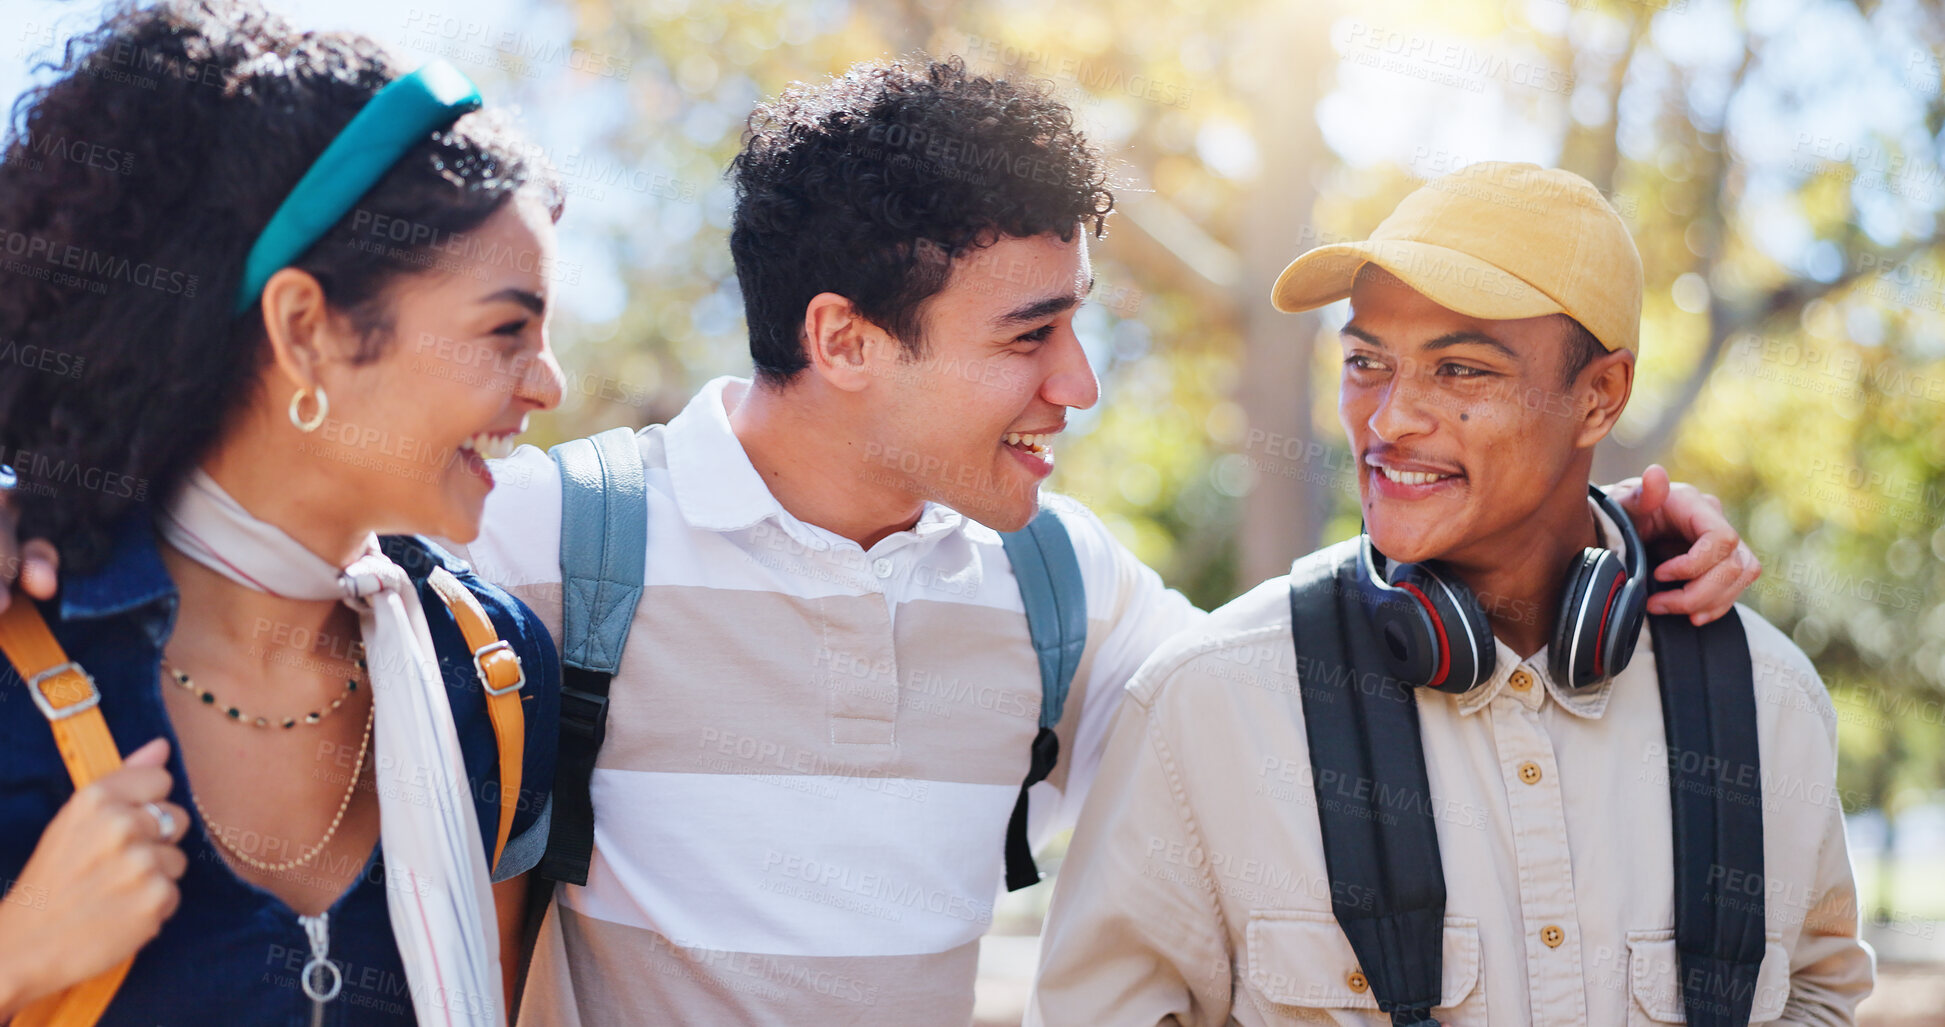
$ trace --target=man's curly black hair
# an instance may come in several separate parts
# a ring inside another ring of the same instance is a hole
[[[279,205],[329,142],[379,90],[403,73],[375,40],[349,33],[302,32],[250,0],[169,0],[147,7],[124,0],[97,27],[66,42],[50,83],[27,91],[12,110],[0,163],[0,353],[34,354],[34,368],[0,366],[0,463],[15,464],[21,536],[52,539],[68,567],[83,570],[105,558],[114,523],[142,503],[164,503],[247,405],[269,351],[258,306],[239,317],[232,312],[247,251]],[[361,332],[360,362],[379,358],[389,342],[390,285],[425,268],[426,246],[374,246],[369,226],[378,216],[410,224],[435,240],[474,230],[531,181],[541,187],[558,218],[560,201],[549,174],[492,111],[477,111],[418,142],[350,212],[292,265],[318,278],[328,302]]]
[[[752,114],[742,148],[730,167],[737,197],[730,243],[744,302],[756,374],[772,384],[786,383],[807,365],[801,334],[807,303],[823,291],[842,295],[916,357],[923,347],[919,308],[949,279],[952,258],[1005,237],[1029,237],[1052,233],[1067,241],[1086,228],[1100,235],[1113,204],[1101,156],[1075,127],[1071,109],[1051,96],[1051,87],[971,74],[957,57],[859,65],[822,85],[793,87]]]

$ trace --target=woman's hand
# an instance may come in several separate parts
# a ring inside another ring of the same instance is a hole
[[[1646,603],[1648,613],[1688,615],[1693,624],[1703,625],[1726,614],[1744,590],[1760,576],[1761,564],[1723,514],[1720,500],[1686,484],[1671,484],[1664,468],[1650,464],[1639,478],[1629,479],[1603,488],[1631,518],[1644,544],[1652,552],[1658,545],[1683,547],[1685,552],[1656,566],[1652,572],[1655,581],[1687,581],[1681,590],[1652,594]]]
[[[0,897],[0,1022],[5,1022],[30,1002],[102,973],[130,957],[157,934],[179,903],[177,883],[186,869],[186,858],[178,845],[190,822],[185,810],[169,803],[168,742],[159,737],[130,754],[121,768],[76,792],[49,823],[20,875]],[[165,814],[159,818],[145,806],[150,802]],[[168,836],[161,834],[164,820],[171,821]]]

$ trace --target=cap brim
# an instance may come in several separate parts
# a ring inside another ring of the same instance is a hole
[[[1367,262],[1378,265],[1441,306],[1470,317],[1499,320],[1533,317],[1565,312],[1560,304],[1527,282],[1479,258],[1450,248],[1408,240],[1376,240],[1323,246],[1303,254],[1285,268],[1274,285],[1271,301],[1279,311],[1300,313],[1349,297],[1358,270]]]

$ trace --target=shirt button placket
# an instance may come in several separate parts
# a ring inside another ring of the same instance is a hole
[[[1495,744],[1501,757],[1519,883],[1521,915],[1527,927],[1527,975],[1532,1014],[1536,1023],[1585,1023],[1586,999],[1578,943],[1572,927],[1579,922],[1574,899],[1572,867],[1565,827],[1564,800],[1550,739],[1542,727],[1540,711],[1526,708],[1521,696],[1508,692],[1490,702]]]
[[[866,569],[870,575],[869,584],[883,595],[888,617],[895,622],[902,593],[899,561],[892,555],[868,559]]]
[[[831,744],[860,747],[848,750],[845,758],[863,764],[892,758],[896,752],[896,722],[900,703],[899,668],[892,622],[895,609],[877,566],[893,562],[886,558],[873,559],[853,544],[834,546],[827,556],[834,580],[852,582],[860,594],[831,596],[816,601],[822,625],[822,652],[828,662],[820,676],[825,681]]]

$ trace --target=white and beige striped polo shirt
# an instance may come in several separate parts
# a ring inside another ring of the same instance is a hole
[[[1005,828],[1028,764],[1040,706],[1040,680],[1016,583],[996,532],[940,505],[869,549],[791,516],[768,490],[732,432],[726,410],[748,383],[724,377],[708,384],[672,422],[639,433],[649,484],[647,583],[612,690],[607,735],[591,785],[597,832],[588,886],[558,888],[523,996],[522,1024],[952,1025],[970,1022],[978,945],[1001,887]],[[1088,596],[1089,638],[1062,721],[1060,767],[1034,791],[1030,818],[1036,843],[1073,820],[1129,677],[1160,642],[1203,617],[1084,512],[1070,519]],[[547,454],[527,446],[493,467],[498,482],[470,557],[480,572],[530,604],[560,637],[559,478]]]

